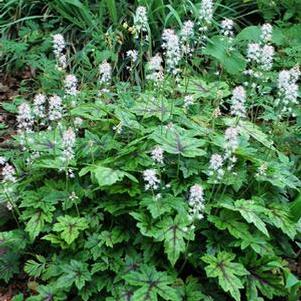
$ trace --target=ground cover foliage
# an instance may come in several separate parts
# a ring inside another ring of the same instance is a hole
[[[0,1],[1,58],[2,83],[11,75],[19,79],[18,94],[0,104],[4,115],[0,130],[4,137],[0,153],[1,181],[0,204],[0,285],[4,288],[17,281],[26,282],[26,289],[15,296],[13,300],[130,300],[134,301],[179,300],[195,301],[225,300],[248,301],[281,300],[297,301],[300,297],[297,262],[300,251],[301,207],[300,184],[300,166],[301,116],[299,87],[301,52],[299,1],[130,1],[19,1]]]

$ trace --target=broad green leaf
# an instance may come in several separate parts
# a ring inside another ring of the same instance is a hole
[[[261,30],[258,26],[249,26],[245,28],[238,33],[234,41],[240,43],[241,41],[256,42],[260,42]]]
[[[230,293],[233,298],[237,301],[241,301],[240,295],[240,291],[244,286],[240,276],[245,276],[249,274],[242,264],[233,262],[235,255],[230,253],[224,252],[219,252],[216,257],[211,255],[206,255],[202,257],[202,260],[208,264],[205,268],[206,273],[208,277],[217,277],[219,284],[223,290]]]
[[[158,127],[152,135],[152,139],[157,143],[162,146],[162,147],[167,153],[181,155],[185,157],[191,157],[189,158],[204,156],[207,152],[199,147],[204,146],[205,142],[204,140],[198,138],[194,138],[189,135],[189,131],[185,130],[181,128],[176,128],[171,130],[165,129]]]
[[[101,166],[97,166],[93,171],[93,175],[94,174],[99,186],[101,186],[100,187],[113,185],[115,183],[123,179],[124,175],[124,172],[118,170],[114,170],[110,168]]]
[[[246,62],[244,58],[237,50],[233,50],[231,46],[227,40],[222,38],[218,36],[214,36],[210,41],[207,46],[204,50],[203,53],[207,55],[211,56],[217,59],[224,67],[228,73],[233,74],[237,74],[243,71],[246,66]]]
[[[87,281],[91,281],[91,274],[88,269],[88,264],[74,260],[70,260],[70,264],[66,264],[62,266],[63,275],[59,277],[57,281],[58,285],[59,286],[63,288],[68,287],[69,287],[74,283],[76,287],[80,290],[82,289]]]
[[[58,232],[59,232],[62,239],[68,244],[70,244],[79,236],[80,232],[88,228],[88,224],[86,219],[84,218],[74,217],[66,215],[64,216],[59,216],[57,220],[58,222],[54,224],[53,229],[53,231]]]
[[[175,280],[174,278],[170,276],[165,272],[157,272],[153,266],[148,266],[143,264],[138,271],[132,271],[122,277],[126,282],[132,286],[140,288],[135,290],[133,295],[132,300],[137,301],[157,301],[159,296],[163,298],[163,300],[180,301],[175,289],[171,287]]]
[[[250,273],[247,277],[246,289],[246,293],[248,300],[253,301],[257,301],[258,291],[264,296],[274,301],[274,297],[278,297],[286,295],[286,292],[284,286],[284,280],[283,271],[280,270],[283,268],[283,262],[276,257],[272,257],[274,256],[270,254],[269,255],[261,257],[257,259],[255,255],[248,258],[248,264]]]
[[[267,218],[268,216],[267,222],[282,230],[282,232],[286,234],[293,240],[296,234],[297,227],[290,217],[290,213],[289,208],[287,205],[273,202],[269,204],[266,213]]]
[[[26,223],[25,231],[29,234],[31,240],[33,241],[40,233],[40,232],[44,230],[45,224],[46,223],[51,223],[53,215],[52,211],[47,211],[45,212],[41,209],[32,214],[32,216]],[[25,215],[28,215],[29,211],[28,213]]]
[[[107,115],[106,111],[102,108],[102,106],[94,104],[82,104],[71,110],[71,115],[74,116],[79,116],[89,120],[95,121],[99,121],[103,119],[103,117]]]
[[[174,265],[178,259],[181,253],[185,251],[187,240],[192,240],[194,237],[194,233],[189,227],[189,221],[185,218],[179,214],[173,219],[167,216],[156,225],[158,229],[156,232],[156,240],[160,241],[164,241],[164,248],[168,258],[172,265]]]
[[[179,198],[169,195],[161,197],[152,196],[154,197],[144,197],[140,203],[141,205],[146,207],[150,212],[153,218],[157,218],[165,213],[169,213],[173,209],[179,211],[177,212],[181,211],[184,206],[184,200],[181,198]]]
[[[252,223],[263,233],[267,236],[269,236],[266,226],[261,216],[266,213],[266,208],[258,204],[252,200],[247,200],[241,199],[235,201],[231,203],[222,203],[221,206],[228,209],[235,211],[238,211],[242,216],[248,223]]]
[[[181,83],[179,88],[182,93],[186,93],[190,95],[195,95],[196,98],[202,98],[215,100],[217,98],[224,98],[230,95],[231,93],[229,86],[226,82],[219,81],[217,82],[207,82],[203,79],[198,77],[193,77],[191,78],[190,78],[187,86],[183,84],[181,86]]]
[[[290,204],[290,211],[293,217],[295,222],[297,222],[301,217],[301,192],[296,199]]]

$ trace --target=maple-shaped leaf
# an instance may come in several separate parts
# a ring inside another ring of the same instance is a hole
[[[171,130],[167,129],[163,129],[163,131],[161,127],[158,127],[152,136],[153,140],[157,142],[167,153],[181,155],[185,157],[190,157],[190,158],[202,156],[206,154],[206,150],[199,148],[205,145],[205,140],[198,138],[194,138],[195,133],[190,132],[182,128],[176,126]]]
[[[173,219],[172,217],[168,216],[163,219],[156,225],[158,229],[155,236],[156,240],[160,241],[164,241],[164,248],[168,258],[172,265],[174,265],[178,259],[181,253],[185,251],[186,245],[186,240],[191,240],[195,237],[193,231],[189,229],[190,223],[185,216],[179,214]]]
[[[67,216],[61,216],[57,218],[58,222],[53,226],[53,230],[56,232],[60,232],[60,235],[63,240],[68,244],[70,244],[79,236],[80,232],[80,231],[84,230],[89,227],[88,226],[87,220],[84,218],[74,217],[66,215]]]
[[[234,211],[238,211],[245,220],[249,223],[251,223],[255,225],[261,232],[267,236],[269,236],[264,220],[262,218],[266,212],[266,208],[259,204],[253,200],[248,200],[240,199],[240,200],[225,202],[220,205],[223,207]]]
[[[208,254],[202,257],[202,260],[208,264],[205,268],[207,276],[210,277],[217,277],[219,284],[224,291],[229,292],[236,301],[240,300],[240,290],[244,287],[240,276],[244,276],[250,273],[245,269],[243,265],[239,263],[233,262],[235,255],[227,252],[222,251],[217,254],[217,256],[210,255]]]
[[[131,301],[157,301],[159,296],[164,300],[178,301],[179,299],[175,289],[171,285],[176,281],[173,277],[168,275],[167,272],[158,272],[153,266],[149,266],[144,264],[145,265],[141,265],[138,271],[132,271],[122,277],[129,284],[135,287],[139,287],[134,291]]]
[[[88,269],[88,264],[78,261],[74,260],[70,260],[70,264],[66,264],[62,266],[63,275],[58,278],[57,282],[59,286],[64,287],[69,287],[74,283],[76,287],[80,290],[83,288],[86,282],[91,280],[91,274]]]

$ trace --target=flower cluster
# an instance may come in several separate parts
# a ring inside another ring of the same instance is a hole
[[[149,190],[150,189],[154,190],[158,189],[160,181],[157,176],[157,174],[155,170],[153,169],[148,169],[143,172],[143,178],[146,183],[145,186],[145,190]]]
[[[299,102],[297,100],[298,96],[298,90],[299,90],[297,82],[299,78],[300,74],[299,66],[297,66],[289,70],[284,70],[279,73],[278,78],[278,84],[277,82],[279,98],[276,102],[277,105],[281,105],[282,106],[281,113],[291,113],[292,109],[292,105],[293,106]]]
[[[67,61],[66,56],[64,53],[66,45],[64,38],[61,34],[56,34],[52,36],[53,40],[53,51],[57,61],[57,67],[60,69],[66,69],[67,65]]]
[[[258,167],[257,171],[258,172],[254,175],[258,177],[261,176],[266,176],[266,174],[268,167],[267,163],[264,163]]]
[[[63,110],[62,101],[61,97],[55,95],[49,98],[49,120],[51,121],[55,121],[61,119],[62,117]]]
[[[136,50],[130,50],[126,52],[126,57],[129,58],[130,62],[130,66],[127,66],[127,70],[128,69],[131,71],[137,62],[138,60],[138,51]]]
[[[224,173],[223,166],[224,161],[222,156],[218,154],[213,154],[210,159],[209,168],[209,175],[212,176],[216,176],[217,178],[217,180],[219,180],[223,177]]]
[[[162,47],[165,51],[165,59],[166,63],[167,71],[174,75],[175,75],[179,72],[178,65],[182,57],[179,38],[174,31],[175,30],[169,29],[165,29],[162,35],[162,38],[163,42]]]
[[[32,128],[34,121],[33,115],[30,107],[29,104],[25,103],[22,103],[18,108],[18,114],[17,119],[18,125],[18,129],[21,130],[28,132],[32,130]]]
[[[194,100],[192,95],[188,95],[184,97],[184,108],[186,109],[193,104],[194,104]]]
[[[62,150],[63,148],[62,160],[67,162],[73,159],[74,157],[74,146],[76,141],[76,137],[74,131],[71,129],[73,128],[69,128],[63,133],[62,142]]]
[[[163,81],[164,77],[163,69],[162,64],[163,60],[160,54],[157,53],[157,54],[150,59],[147,65],[147,70],[148,72],[147,79],[154,81],[155,83],[159,83]]]
[[[156,146],[151,152],[151,156],[154,162],[162,164],[164,163],[164,158],[163,153],[164,155],[164,151],[160,146]]]
[[[77,79],[75,75],[70,74],[65,77],[64,84],[65,92],[67,95],[76,96],[78,92],[77,89]]]
[[[248,45],[247,54],[247,58],[250,63],[255,63],[260,68],[265,71],[269,71],[272,67],[273,61],[274,51],[275,53],[274,47],[270,45],[264,45],[262,46],[258,43],[251,43]]]
[[[112,68],[110,64],[106,61],[104,61],[99,67],[100,79],[100,83],[103,84],[109,84],[111,80],[112,74]]]
[[[204,218],[203,213],[205,208],[204,203],[204,194],[203,189],[200,185],[196,184],[190,188],[190,192],[188,202],[190,208],[189,209],[189,217],[191,221],[196,220],[200,220]]]
[[[46,96],[43,94],[38,94],[34,97],[33,104],[33,111],[34,115],[38,118],[44,118],[45,116],[45,110]]]
[[[129,50],[130,51],[127,51],[126,55],[130,60],[132,64],[133,62],[133,64],[137,62],[138,58],[138,51],[136,50]]]
[[[234,24],[233,20],[229,19],[224,19],[221,23],[221,34],[227,37],[232,37],[234,35],[234,31],[233,30]]]
[[[15,172],[15,168],[11,165],[7,163],[5,163],[5,164],[2,168],[2,174],[3,180],[2,178],[3,183],[12,183],[16,182]]]
[[[272,38],[272,34],[273,28],[271,24],[267,23],[265,24],[263,24],[261,28],[261,40],[264,41],[262,42],[267,44],[267,43],[271,42]]]
[[[136,39],[140,33],[147,32],[148,28],[148,22],[147,11],[145,7],[143,6],[138,6],[135,13],[133,23],[134,21],[135,34]]]
[[[179,35],[180,36],[180,40],[181,52],[184,54],[188,55],[192,53],[193,51],[193,49],[191,45],[193,41],[194,35],[194,23],[191,21],[189,20],[185,22],[184,23]]]
[[[235,88],[234,89],[232,93],[231,104],[231,114],[238,117],[245,117],[246,115],[245,100],[246,102],[246,92],[244,88],[245,87],[239,86]]]
[[[199,14],[199,18],[201,22],[205,23],[210,24],[213,18],[213,1],[211,0],[202,0],[200,9]]]
[[[230,153],[234,152],[237,148],[239,144],[239,128],[237,127],[229,127],[231,128],[227,128],[225,132],[225,145],[226,153]]]

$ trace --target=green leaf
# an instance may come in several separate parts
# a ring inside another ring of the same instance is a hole
[[[293,201],[290,205],[290,211],[292,215],[295,222],[299,222],[298,221],[301,217],[301,192],[296,199],[296,200]]]
[[[210,41],[205,49],[204,49],[203,53],[207,55],[211,56],[217,59],[224,67],[228,73],[233,74],[237,74],[243,71],[246,66],[246,62],[244,58],[237,50],[233,50],[227,39],[217,36],[214,36]]]
[[[175,280],[174,278],[170,276],[165,272],[159,272],[152,266],[148,266],[144,264],[140,266],[139,271],[132,271],[124,276],[122,277],[127,283],[131,285],[139,288],[135,290],[131,300],[136,301],[157,301],[159,295],[163,300],[180,301],[175,289],[171,287]]]
[[[113,170],[113,169],[101,166],[99,166],[93,170],[93,172],[98,183],[100,187],[107,186],[109,186],[123,179],[124,175],[125,175],[124,172],[117,170]]]
[[[269,236],[266,226],[261,216],[267,212],[265,207],[255,203],[253,200],[247,200],[241,199],[235,201],[231,203],[222,203],[221,206],[228,209],[235,211],[238,211],[242,216],[248,223],[253,223],[261,232],[267,236]]]
[[[267,222],[282,230],[282,232],[286,234],[293,240],[295,236],[297,231],[297,227],[295,223],[291,220],[290,215],[289,207],[285,204],[270,203],[267,208],[266,215],[268,217]]]
[[[37,255],[36,256],[38,262],[34,260],[29,260],[25,263],[24,270],[29,276],[36,277],[40,277],[41,275],[44,271],[46,267],[46,260],[43,256]]]
[[[167,153],[181,155],[185,157],[190,157],[190,158],[202,156],[206,155],[206,151],[199,148],[205,145],[205,141],[201,139],[191,137],[188,131],[181,128],[177,127],[171,130],[167,129],[163,129],[159,126],[152,135],[152,139],[158,143]]]
[[[80,290],[82,289],[87,281],[91,281],[91,274],[88,269],[88,264],[78,261],[74,260],[70,260],[70,264],[66,264],[62,266],[62,269],[63,275],[58,278],[57,282],[59,287],[69,287],[74,283],[76,287]]]
[[[219,81],[217,82],[207,82],[202,78],[197,77],[193,77],[189,79],[188,85],[180,82],[180,84],[179,88],[182,93],[193,94],[197,98],[203,98],[207,99],[214,100],[218,97],[219,98],[224,98],[230,95],[231,93],[229,86],[226,82]]]
[[[71,110],[71,115],[74,116],[79,116],[89,120],[95,121],[99,121],[103,119],[103,117],[107,114],[105,110],[103,109],[101,105],[91,104],[82,104]]]
[[[39,212],[34,213],[30,219],[26,224],[25,231],[29,233],[30,239],[33,241],[40,233],[40,232],[44,230],[45,224],[46,223],[51,223],[53,214],[50,211],[45,213],[41,210],[37,211]]]
[[[235,215],[231,212],[224,210],[220,211],[220,216],[214,216],[212,215],[208,216],[208,221],[212,222],[219,230],[228,230],[229,232],[233,237],[242,239],[246,237],[251,235],[246,224],[239,221]]]
[[[84,218],[74,217],[66,215],[65,216],[61,216],[57,218],[58,222],[54,224],[53,229],[53,231],[58,232],[60,232],[60,235],[63,240],[68,244],[70,244],[79,236],[80,232],[88,228],[88,223],[86,219]]]
[[[273,296],[277,297],[286,295],[286,291],[284,287],[283,271],[280,270],[284,267],[283,262],[276,257],[273,257],[270,253],[269,255],[258,258],[256,256],[249,256],[248,261],[248,265],[250,273],[247,277],[246,289],[246,293],[248,300],[253,301],[257,301],[258,291],[259,290],[261,294],[269,299],[274,300]]]
[[[185,240],[192,240],[194,237],[194,233],[189,227],[190,224],[188,220],[179,214],[173,219],[170,217],[166,217],[155,226],[159,229],[156,232],[156,240],[160,241],[164,241],[164,249],[167,256],[172,265],[174,265],[178,259],[181,253],[185,251],[186,245]]]
[[[183,208],[184,202],[183,198],[177,198],[173,196],[169,195],[161,197],[152,196],[154,197],[144,197],[140,203],[141,205],[146,207],[150,212],[153,218],[157,218],[165,213],[169,213],[173,209],[179,211]]]
[[[232,262],[236,256],[230,253],[224,252],[219,252],[216,257],[211,255],[206,255],[202,257],[202,260],[208,264],[205,268],[206,273],[208,277],[217,277],[220,285],[224,291],[229,292],[236,301],[240,301],[240,289],[244,287],[240,276],[244,276],[249,274],[242,264]]]
[[[249,26],[245,28],[238,33],[234,41],[239,43],[242,41],[255,42],[259,42],[261,38],[260,39],[261,33],[261,29],[257,26]]]

